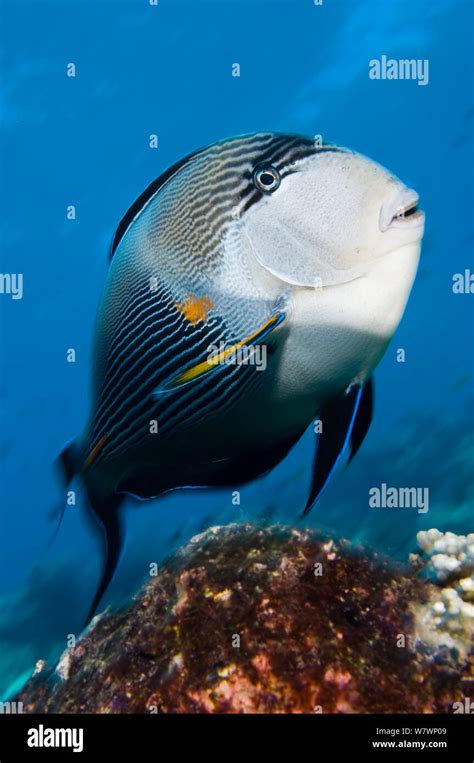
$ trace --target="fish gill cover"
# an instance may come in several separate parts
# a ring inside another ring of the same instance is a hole
[[[26,712],[323,712],[456,712],[456,702],[473,696],[474,573],[473,478],[473,200],[472,3],[459,1],[267,2],[4,2],[2,6],[1,162],[2,238],[0,293],[1,476],[0,702],[21,701]]]

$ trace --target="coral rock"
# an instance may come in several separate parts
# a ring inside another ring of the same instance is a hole
[[[247,524],[213,528],[199,535],[164,563],[156,576],[149,581],[126,611],[106,613],[95,621],[73,649],[61,660],[59,673],[42,671],[29,682],[20,696],[26,712],[160,713],[164,712],[241,713],[452,712],[452,703],[463,697],[468,668],[468,654],[447,660],[437,659],[418,633],[416,602],[429,601],[434,583],[417,579],[414,569],[404,570],[385,559],[344,542],[327,539],[312,532],[279,527],[258,528]],[[442,601],[444,607],[452,607],[453,603]],[[436,616],[444,615],[438,606]]]

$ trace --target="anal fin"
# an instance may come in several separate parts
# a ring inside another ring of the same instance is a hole
[[[372,378],[368,378],[370,379],[364,384],[353,425],[350,437],[350,451],[349,462],[352,460],[359,450],[369,430],[372,421],[374,405],[374,383]]]
[[[325,488],[336,466],[338,459],[343,452],[351,435],[362,395],[362,389],[360,385],[353,384],[342,397],[338,397],[328,402],[322,409],[319,417],[322,423],[322,431],[319,436],[313,463],[310,492],[302,517],[308,513]],[[357,438],[353,444],[353,449],[357,450],[360,445],[365,434],[361,423]]]

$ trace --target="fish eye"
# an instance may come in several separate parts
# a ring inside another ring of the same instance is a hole
[[[256,188],[263,192],[269,193],[274,191],[279,187],[281,180],[278,170],[272,166],[266,166],[262,167],[259,167],[254,170],[253,181]]]

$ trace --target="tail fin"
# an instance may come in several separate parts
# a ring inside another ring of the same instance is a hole
[[[88,625],[94,614],[113,576],[119,560],[123,544],[123,533],[119,510],[123,497],[115,493],[104,496],[100,490],[85,481],[88,503],[94,517],[98,522],[103,530],[105,562],[102,577],[85,621],[84,628]],[[78,473],[83,476],[84,453],[77,441],[72,441],[64,449],[57,460],[58,465],[62,473],[64,483],[66,487]],[[66,503],[64,502],[60,510],[59,520],[54,534],[53,541],[56,536],[65,513]],[[104,441],[100,440],[99,446]]]
[[[88,625],[94,614],[103,596],[111,581],[120,558],[121,552],[123,545],[123,532],[121,520],[119,512],[119,507],[123,497],[115,494],[105,504],[101,503],[99,508],[95,506],[93,500],[89,499],[92,510],[103,529],[105,562],[101,580],[96,592],[84,624],[84,628]]]

